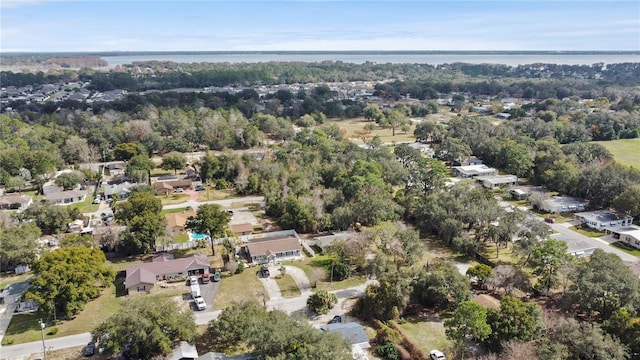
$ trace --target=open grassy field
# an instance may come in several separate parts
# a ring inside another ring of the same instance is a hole
[[[257,268],[246,268],[242,273],[229,276],[224,276],[221,280],[219,289],[214,301],[213,306],[216,310],[220,310],[230,306],[235,303],[239,303],[250,300],[266,301],[270,299],[256,275]]]
[[[625,139],[609,141],[600,141],[594,142],[602,145],[612,153],[616,162],[623,164],[632,166],[636,168],[640,168],[640,137],[635,139]]]
[[[358,138],[355,134],[356,131],[364,129],[365,125],[372,124],[376,126],[375,130],[371,131],[370,137],[379,136],[383,143],[392,143],[411,142],[415,141],[415,137],[413,133],[415,126],[411,125],[410,130],[406,133],[397,127],[395,136],[392,135],[393,131],[391,128],[379,128],[375,122],[367,121],[362,117],[358,118],[339,120],[330,120],[326,122],[330,124],[334,123],[340,127],[345,132],[345,136],[355,143],[362,144],[362,140]]]
[[[432,316],[427,317],[419,316],[406,318],[402,323],[398,324],[405,334],[427,354],[434,349],[445,351],[451,348],[453,344],[446,336],[442,320]]]
[[[208,186],[207,185],[206,190],[198,192],[198,201],[202,202],[205,201],[220,200],[229,198],[233,197],[233,193],[228,190],[220,190],[214,189]]]
[[[164,195],[160,195],[157,197],[161,199],[162,206],[163,205],[167,205],[178,204],[183,203],[189,200],[189,195],[185,194],[177,194],[173,193],[175,194]]]

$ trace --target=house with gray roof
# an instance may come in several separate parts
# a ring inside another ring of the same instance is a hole
[[[153,258],[152,262],[128,266],[126,269],[125,288],[129,294],[140,293],[149,293],[156,283],[164,280],[185,279],[189,276],[194,275],[209,274],[210,263],[207,257],[203,255],[195,254],[182,258],[174,259],[171,254],[163,253]]]
[[[603,230],[606,228],[631,225],[634,218],[624,213],[607,210],[598,210],[596,211],[574,213],[574,218],[581,221],[582,224],[588,227],[598,230]]]
[[[319,328],[323,331],[338,332],[346,342],[352,346],[356,346],[362,349],[366,349],[371,347],[368,336],[366,334],[363,327],[359,324],[354,322],[350,322],[346,323],[335,323],[322,326]]]
[[[22,211],[27,209],[33,202],[32,198],[30,196],[22,195],[12,195],[10,196],[0,197],[0,210],[15,210]]]
[[[549,213],[564,213],[580,211],[584,211],[587,206],[587,201],[583,199],[565,196],[553,196],[541,201],[539,207],[540,209]]]
[[[498,171],[497,169],[488,166],[483,164],[479,165],[457,166],[452,167],[459,177],[464,178],[473,178],[479,176],[492,176],[497,175]]]
[[[45,195],[45,201],[50,204],[57,205],[66,205],[84,201],[86,197],[86,192],[84,191],[68,190],[70,191],[63,191],[50,193]]]
[[[285,237],[269,238],[252,240],[243,247],[247,258],[251,263],[258,264],[287,260],[292,260],[302,258],[302,247],[299,238],[296,236],[287,236]]]

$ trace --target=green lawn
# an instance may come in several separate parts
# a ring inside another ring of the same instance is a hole
[[[198,201],[200,202],[216,200],[220,200],[230,198],[234,196],[233,192],[229,190],[220,190],[214,189],[209,186],[206,186],[206,190],[198,192]]]
[[[285,298],[291,298],[295,297],[300,296],[301,292],[297,286],[294,279],[288,273],[283,276],[280,274],[276,276],[276,282],[281,291],[282,297]]]
[[[631,255],[635,256],[640,257],[640,249],[636,249],[631,247],[624,243],[620,242],[616,242],[609,245],[612,246],[621,250]]]
[[[16,283],[22,282],[32,275],[32,273],[25,273],[25,274],[9,276],[4,276],[0,277],[0,289],[4,289],[7,286]]]
[[[110,288],[105,288],[100,297],[85,305],[85,309],[72,320],[59,321],[57,325],[53,323],[53,317],[51,315],[45,331],[46,338],[55,338],[92,331],[101,321],[114,314],[121,308],[121,299],[115,297],[115,286],[108,287]],[[37,313],[21,313],[14,315],[2,341],[2,345],[17,344],[41,340],[41,330],[38,322],[42,315]],[[58,332],[54,335],[47,335],[48,329],[54,326],[58,328]]]
[[[193,209],[189,207],[185,207],[183,208],[169,209],[165,209],[161,211],[161,215],[165,216],[164,215],[172,213],[180,213],[188,211],[192,211]]]
[[[440,319],[435,318],[413,317],[409,317],[402,323],[398,324],[405,334],[409,338],[422,349],[424,353],[428,354],[431,350],[436,349],[443,351],[447,351],[448,349],[452,348],[453,344],[446,336],[444,326]]]
[[[230,306],[235,303],[239,303],[250,300],[267,301],[269,298],[256,274],[258,267],[245,268],[242,273],[229,276],[224,276],[221,280],[219,289],[215,299],[213,305],[216,310],[220,310]]]
[[[562,214],[556,213],[549,213],[541,212],[533,209],[529,210],[534,214],[541,217],[546,218],[554,218],[556,223],[562,223],[573,220],[573,218],[570,214],[567,216]]]
[[[86,197],[85,201],[68,205],[70,209],[71,208],[78,208],[81,213],[86,213],[93,212],[97,210],[99,206],[98,204],[93,204],[93,198],[89,193]]]
[[[615,161],[623,164],[632,166],[636,168],[640,168],[640,137],[635,139],[625,139],[609,141],[602,141],[594,142],[602,145],[610,151],[614,157]]]
[[[602,232],[585,227],[579,226],[573,226],[569,228],[569,229],[579,233],[586,236],[594,238],[597,238],[605,235],[605,232]]]
[[[161,199],[162,206],[163,205],[168,205],[184,203],[184,202],[188,201],[189,197],[189,195],[185,194],[179,194],[173,193],[175,194],[164,195],[160,195],[157,197]]]

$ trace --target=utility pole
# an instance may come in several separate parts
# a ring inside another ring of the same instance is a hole
[[[332,259],[331,268],[330,283],[331,285],[333,282],[333,274],[334,262]]]
[[[46,352],[45,337],[44,328],[45,330],[45,323],[44,323],[41,318],[39,322],[41,329],[42,336],[43,352],[43,359],[46,360],[47,358]]]

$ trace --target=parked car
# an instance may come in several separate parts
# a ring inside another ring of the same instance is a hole
[[[208,273],[204,273],[203,275],[202,273],[201,280],[202,278],[202,283],[205,284],[209,283],[210,279],[210,275]]]
[[[184,189],[182,188],[178,188],[174,189],[174,192],[179,193],[183,193],[184,191]]]
[[[201,191],[205,190],[205,187],[202,185],[197,185],[195,189],[197,191]]]
[[[264,278],[268,278],[270,275],[270,273],[267,266],[262,266],[258,273],[258,277]]]
[[[199,296],[194,298],[195,302],[195,303],[198,310],[202,311],[206,309],[206,304],[203,298]]]
[[[219,271],[215,271],[213,278],[213,281],[216,282],[220,281],[221,279],[221,272]]]
[[[433,360],[446,360],[445,354],[438,350],[432,350],[430,353],[430,358]]]
[[[544,222],[551,223],[555,223],[555,219],[553,218],[548,217],[544,219],[546,221]]]
[[[195,276],[190,276],[188,280],[190,286],[191,285],[198,284],[198,278]]]
[[[96,195],[96,196],[93,202],[95,204],[99,204],[101,201],[101,197],[100,195]]]
[[[94,342],[89,342],[86,347],[84,353],[85,356],[88,357],[92,356],[95,354],[95,350],[96,346]]]
[[[329,322],[329,324],[340,323],[342,322],[342,317],[339,315],[335,315]]]

